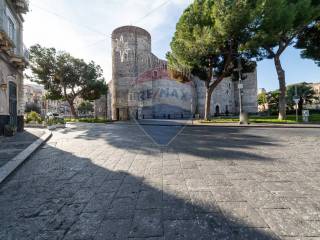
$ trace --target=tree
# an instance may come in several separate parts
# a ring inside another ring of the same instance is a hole
[[[314,100],[317,100],[316,94],[312,87],[307,83],[304,82],[299,84],[293,85],[288,86],[287,93],[287,99],[288,107],[292,110],[294,109],[295,103],[293,100],[294,96],[298,97],[299,99],[298,107],[298,111],[301,116],[302,112],[303,106],[305,104],[312,104]],[[297,91],[297,96],[296,94]]]
[[[263,93],[258,94],[258,105],[263,107],[263,111],[265,111],[265,106],[268,102],[267,95],[265,92],[261,92]]]
[[[35,103],[26,103],[25,107],[25,111],[26,113],[35,112],[39,114],[41,114],[41,109],[39,105]]]
[[[177,24],[175,33],[171,43],[171,51],[167,55],[169,69],[171,76],[179,81],[186,82],[191,80],[195,76],[204,81],[206,86],[205,119],[210,119],[211,96],[214,90],[223,79],[230,76],[238,79],[239,77],[235,71],[238,66],[237,58],[240,58],[244,72],[252,72],[256,67],[255,63],[248,61],[247,57],[244,52],[239,51],[250,36],[247,30],[251,20],[253,4],[245,0],[236,1],[214,0],[195,0],[184,12]]]
[[[316,64],[320,67],[320,18],[319,18],[303,30],[302,34],[298,35],[298,40],[295,46],[297,48],[302,50],[301,54],[302,58],[308,58],[314,60]]]
[[[281,56],[288,46],[292,45],[297,37],[301,34],[306,27],[313,22],[316,18],[320,16],[320,4],[319,0],[260,0],[256,9],[256,18],[251,27],[253,37],[249,44],[247,44],[257,55],[259,60],[266,58],[273,59],[278,77],[280,90],[279,103],[279,119],[282,120],[286,118],[286,85],[285,72],[282,66],[280,58]]]
[[[87,113],[92,112],[94,111],[94,107],[93,104],[92,104],[88,101],[84,101],[78,106],[78,110],[79,112],[87,114]]]
[[[102,75],[102,71],[101,67],[93,62],[87,63],[84,60],[75,58],[65,52],[58,52],[53,48],[46,48],[39,45],[35,45],[30,48],[30,66],[32,73],[32,75],[28,77],[33,81],[44,86],[44,87],[48,92],[47,98],[53,100],[62,100],[67,101],[70,106],[72,115],[77,118],[77,113],[74,106],[74,102],[77,97],[83,98],[85,100],[94,100],[100,98],[101,95],[105,93],[106,89],[106,85]]]
[[[279,101],[280,91],[278,90],[274,91],[269,92],[267,96],[268,108],[271,114],[273,115],[279,112]]]

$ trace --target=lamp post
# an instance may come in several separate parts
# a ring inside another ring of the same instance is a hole
[[[298,118],[298,112],[300,97],[298,96],[297,89],[297,85],[295,85],[295,96],[293,98],[294,103],[295,101],[296,115],[296,121],[297,123],[299,119]]]
[[[7,83],[2,80],[0,83],[0,87],[2,91],[6,92],[8,84],[7,86]]]
[[[242,58],[238,57],[238,68],[235,70],[238,71],[239,81],[238,87],[239,91],[239,124],[248,124],[248,115],[243,110],[243,87],[244,87],[241,75],[242,75],[242,68],[241,59]]]

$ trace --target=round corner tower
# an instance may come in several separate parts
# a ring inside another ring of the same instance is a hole
[[[138,77],[140,72],[145,71],[148,66],[140,59],[148,59],[151,54],[151,35],[145,30],[141,28],[133,26],[124,26],[114,30],[112,34],[112,120],[127,120],[130,118],[128,102],[128,93],[133,84]]]

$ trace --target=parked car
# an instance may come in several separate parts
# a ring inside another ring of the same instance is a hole
[[[46,115],[46,117],[50,118],[50,117],[54,118],[58,118],[61,116],[57,113],[48,112]]]

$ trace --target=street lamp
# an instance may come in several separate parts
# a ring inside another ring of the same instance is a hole
[[[238,68],[235,70],[238,71],[239,79],[238,90],[239,88],[239,124],[248,124],[248,115],[243,110],[243,87],[244,87],[241,75],[242,75],[242,68],[241,59],[242,58],[238,57]]]
[[[7,86],[8,86],[6,82],[2,79],[0,82],[0,87],[2,91],[6,92],[7,88]]]

